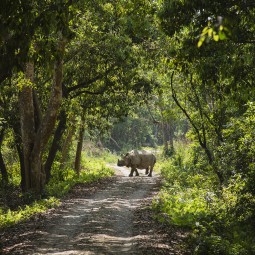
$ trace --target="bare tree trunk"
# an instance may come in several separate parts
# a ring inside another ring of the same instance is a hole
[[[174,154],[174,123],[173,119],[170,119],[168,125],[168,134],[169,148],[168,155],[171,156]]]
[[[83,114],[81,118],[81,122],[79,132],[77,147],[76,151],[75,166],[75,170],[78,176],[80,175],[81,157],[83,142],[84,133],[85,129],[85,114]]]
[[[113,141],[113,142],[118,149],[121,150],[121,148],[117,142],[114,138],[113,139],[111,135],[109,139],[112,141]]]
[[[35,174],[33,175],[35,184],[34,188],[37,192],[41,192],[44,187],[46,180],[45,171],[43,166],[42,157],[42,153],[43,153],[51,135],[55,125],[59,109],[61,105],[62,99],[62,89],[63,67],[63,59],[64,49],[65,45],[64,42],[60,42],[59,47],[59,55],[56,60],[55,65],[53,85],[50,99],[47,111],[37,132],[32,154],[31,155],[31,165],[33,170]]]

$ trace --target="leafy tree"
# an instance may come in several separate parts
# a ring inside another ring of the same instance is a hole
[[[5,111],[0,112],[14,132],[14,138],[19,156],[22,179],[21,183],[23,191],[31,191],[40,194],[51,177],[51,167],[59,150],[62,148],[61,139],[67,126],[68,117],[73,111],[67,107],[75,102],[81,105],[80,110],[88,112],[87,116],[96,115],[106,119],[126,114],[135,101],[134,92],[137,93],[137,99],[145,89],[148,94],[152,88],[143,82],[136,68],[146,59],[147,43],[154,32],[152,24],[154,3],[147,1],[120,2],[98,1],[81,1],[74,2],[70,1],[33,1],[29,3],[22,1],[9,5],[6,1],[2,2],[0,17],[4,19],[4,26],[0,29],[2,41],[0,45],[1,55],[1,64],[7,56],[9,62],[4,65],[0,80],[4,99],[0,102],[5,110],[9,99],[14,98],[9,112]],[[8,115],[17,117],[8,120]],[[86,126],[94,125],[93,121]],[[10,95],[7,90],[8,85],[10,89]],[[23,40],[17,40],[20,36]],[[18,19],[18,23],[13,22]]]
[[[246,102],[254,97],[253,81],[252,74],[253,65],[249,60],[249,54],[253,51],[254,47],[250,42],[250,32],[255,28],[250,19],[254,14],[252,8],[245,9],[253,6],[251,2],[244,3],[228,1],[223,3],[218,1],[209,4],[201,1],[163,1],[158,14],[161,26],[166,35],[173,36],[169,39],[172,43],[167,57],[168,75],[174,99],[180,108],[189,120],[192,126],[197,139],[207,156],[212,168],[219,178],[221,184],[228,179],[224,174],[220,162],[215,153],[220,145],[224,142],[223,131],[232,117],[242,115],[246,109]],[[211,43],[203,43],[202,47],[198,48],[196,46],[200,32],[206,26],[208,21],[218,35],[221,26],[226,27],[231,33],[231,37],[223,42]],[[217,16],[223,17],[223,22],[217,25]],[[243,29],[245,23],[250,29]],[[236,44],[242,42],[246,44],[238,44]]]
[[[167,191],[170,195],[165,201],[170,205],[169,214],[177,223],[179,219],[189,221],[189,214],[182,218],[184,209],[180,202],[180,196],[187,197],[194,192],[195,196],[192,200],[192,204],[198,199],[205,179],[208,180],[201,203],[209,202],[208,212],[203,216],[196,217],[192,210],[192,205],[187,206],[187,211],[192,215],[191,219],[196,218],[197,224],[194,234],[197,240],[194,254],[235,254],[254,253],[253,243],[254,221],[254,189],[251,184],[254,183],[253,158],[253,148],[251,144],[253,139],[254,91],[254,64],[250,56],[254,56],[254,3],[250,1],[215,1],[211,3],[204,1],[184,1],[166,0],[160,2],[158,12],[159,24],[170,42],[165,57],[166,82],[172,91],[172,96],[178,106],[189,121],[191,128],[188,134],[192,144],[192,156],[185,155],[180,161],[176,154],[169,164],[169,176],[176,174],[180,176],[176,182],[176,187]],[[199,180],[204,180],[191,189],[192,177],[195,182]],[[195,206],[196,213],[204,206]],[[212,190],[215,195],[211,197],[207,190]],[[216,185],[215,176],[221,185]],[[197,150],[197,143],[203,150]],[[184,197],[185,204],[189,204],[186,199]],[[203,161],[206,155],[207,162]],[[177,214],[171,213],[180,210]],[[215,208],[209,207],[214,204]],[[251,237],[248,241],[247,236]]]

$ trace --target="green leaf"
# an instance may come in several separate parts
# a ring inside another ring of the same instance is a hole
[[[223,31],[219,31],[219,38],[220,40],[224,40],[228,38],[227,37],[226,35]]]
[[[198,42],[197,46],[199,49],[202,45],[205,39],[205,36],[202,37],[201,36]]]
[[[214,41],[219,41],[219,35],[215,34],[213,36]]]

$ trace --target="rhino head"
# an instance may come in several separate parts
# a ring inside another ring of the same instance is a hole
[[[124,159],[120,159],[120,161],[118,158],[117,166],[125,166],[125,160]]]
[[[118,158],[117,166],[125,166],[129,167],[130,163],[130,160],[128,152],[127,154],[120,159],[120,161]]]

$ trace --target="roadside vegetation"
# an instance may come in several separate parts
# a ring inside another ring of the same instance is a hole
[[[1,186],[0,191],[0,229],[8,227],[18,223],[27,219],[35,214],[44,212],[50,208],[53,208],[61,204],[61,200],[75,185],[96,182],[102,178],[113,176],[114,171],[105,164],[112,163],[116,156],[113,155],[106,151],[103,151],[93,146],[93,150],[97,153],[94,156],[91,151],[83,151],[81,172],[79,177],[74,169],[71,160],[64,169],[59,169],[59,162],[55,162],[52,173],[52,177],[50,181],[46,186],[43,194],[40,199],[35,198],[31,192],[23,193],[19,187],[20,179],[18,172],[14,171],[10,171],[10,181],[8,184]],[[93,145],[90,141],[91,147]]]
[[[196,254],[203,255],[208,254],[229,254],[233,255],[248,254],[254,254],[255,250],[254,239],[255,241],[254,228],[254,209],[255,201],[253,196],[247,188],[247,179],[243,178],[240,173],[236,173],[231,176],[226,184],[221,186],[216,176],[212,172],[203,153],[197,144],[193,142],[185,142],[181,141],[176,144],[176,153],[170,158],[163,160],[160,164],[161,172],[163,179],[163,186],[158,196],[153,203],[153,209],[155,210],[157,220],[186,229],[190,233],[187,241],[191,250]]]

